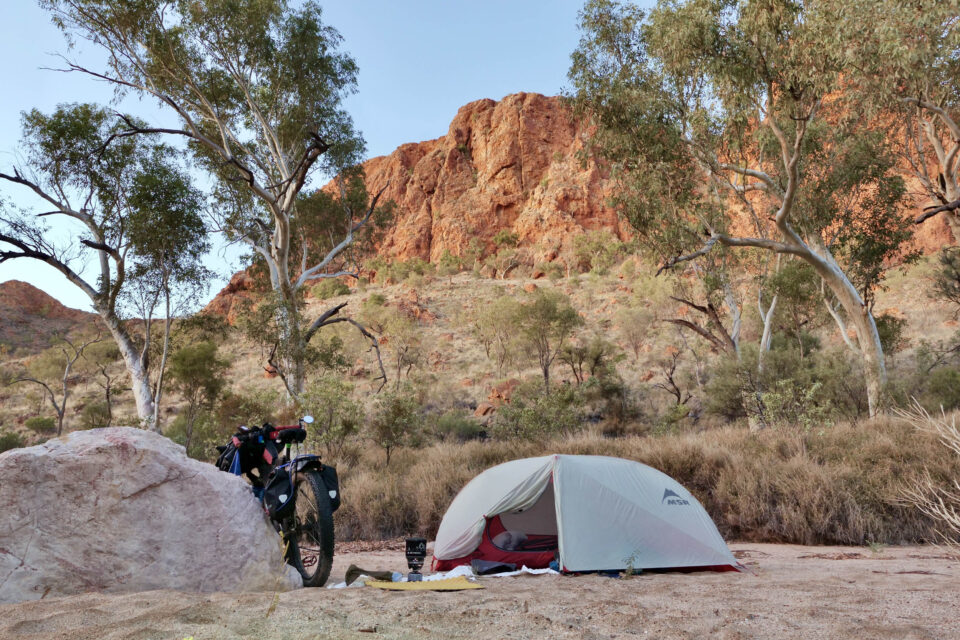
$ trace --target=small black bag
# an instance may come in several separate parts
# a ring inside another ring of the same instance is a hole
[[[322,480],[327,490],[331,505],[331,512],[335,512],[341,504],[341,498],[337,473],[335,467],[328,465],[323,465],[320,474]]]
[[[284,468],[277,468],[269,477],[264,490],[263,503],[272,520],[282,520],[290,515],[295,504],[293,493],[294,489],[290,474]]]

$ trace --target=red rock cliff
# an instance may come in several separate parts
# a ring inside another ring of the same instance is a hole
[[[583,147],[581,132],[561,98],[519,92],[497,102],[487,99],[469,103],[459,110],[445,136],[428,142],[404,144],[388,156],[373,158],[365,163],[368,189],[373,194],[389,181],[384,199],[392,199],[399,205],[396,225],[387,233],[381,253],[404,260],[413,256],[435,261],[446,250],[461,256],[473,238],[478,238],[491,249],[493,235],[504,229],[515,232],[523,245],[534,247],[541,256],[562,250],[576,233],[586,229],[605,228],[618,233],[624,232],[614,210],[607,205],[609,183],[600,169],[591,161],[584,169],[576,155]]]

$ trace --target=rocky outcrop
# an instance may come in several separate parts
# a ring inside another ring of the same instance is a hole
[[[469,103],[460,109],[443,137],[426,142],[403,145],[388,156],[373,158],[364,164],[369,192],[374,193],[389,183],[383,197],[394,200],[398,206],[398,218],[385,237],[380,253],[402,259],[417,257],[434,262],[446,251],[463,256],[474,237],[489,251],[493,248],[493,236],[502,229],[516,233],[522,245],[531,247],[541,259],[551,259],[569,245],[573,236],[585,229],[605,228],[619,234],[624,232],[614,210],[607,203],[611,186],[604,173],[593,161],[582,166],[577,154],[583,149],[583,131],[561,98],[520,92],[496,101],[487,99]]]
[[[133,428],[119,427],[71,433],[42,445],[0,453],[0,604],[85,592],[127,592],[160,589],[199,591],[242,591],[285,590],[301,585],[299,575],[282,561],[281,541],[265,518],[260,506],[244,480],[186,456],[183,447],[160,435]]]
[[[253,298],[256,287],[256,280],[246,271],[241,271],[234,274],[229,282],[207,305],[204,309],[205,313],[217,314],[223,317],[232,325],[240,312],[243,302]]]
[[[16,349],[35,351],[45,348],[51,344],[56,335],[67,335],[75,329],[91,327],[98,319],[95,314],[67,307],[43,291],[26,282],[12,280],[0,283],[0,344],[5,344]]]

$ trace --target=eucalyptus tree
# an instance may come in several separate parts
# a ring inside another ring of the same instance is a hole
[[[312,334],[301,316],[298,297],[307,282],[352,272],[342,268],[342,254],[377,209],[378,193],[362,211],[352,206],[344,179],[340,181],[339,224],[322,230],[339,234],[319,260],[294,251],[300,194],[318,171],[334,176],[358,162],[364,145],[341,101],[355,90],[357,69],[354,59],[339,50],[341,35],[323,22],[319,5],[309,1],[295,8],[281,0],[40,0],[56,22],[70,37],[80,37],[102,48],[107,56],[106,68],[97,70],[70,63],[68,67],[109,83],[119,91],[155,99],[179,120],[176,127],[128,123],[124,136],[155,132],[182,138],[216,180],[220,227],[230,239],[245,243],[267,267],[275,303],[280,338],[275,351],[290,395],[301,393],[305,376],[302,347]],[[340,309],[336,307],[320,317],[330,322]]]
[[[824,0],[819,6],[826,18],[820,22],[822,46],[836,52],[848,81],[845,87],[852,107],[870,113],[887,129],[898,144],[904,170],[915,179],[931,203],[914,219],[918,224],[944,211],[955,240],[960,242],[960,3],[955,0],[917,0],[910,2],[883,0]]]
[[[820,40],[823,19],[814,3],[789,0],[693,0],[660,3],[647,15],[632,5],[608,0],[590,0],[581,15],[582,38],[570,71],[579,103],[588,110],[597,126],[594,147],[612,166],[620,181],[619,205],[644,240],[665,256],[663,269],[744,248],[795,256],[810,265],[839,309],[835,316],[844,332],[849,321],[858,339],[850,345],[864,361],[871,415],[878,412],[887,369],[869,298],[883,276],[883,267],[898,256],[909,231],[899,209],[904,190],[881,132],[870,131],[858,115],[845,112],[830,98],[843,88],[841,65]]]
[[[138,415],[144,427],[154,428],[154,400],[143,355],[117,307],[127,284],[128,269],[132,258],[128,226],[135,210],[131,200],[137,181],[156,169],[152,136],[126,137],[121,135],[126,125],[118,121],[112,112],[94,105],[62,105],[49,115],[34,110],[24,115],[21,159],[9,174],[0,172],[0,180],[23,196],[34,196],[39,204],[31,208],[17,208],[8,202],[0,202],[0,262],[17,259],[33,259],[50,265],[86,294],[115,341],[129,373]],[[85,268],[91,261],[95,266],[93,273],[85,274]]]
[[[209,250],[208,232],[202,214],[205,207],[204,195],[192,183],[190,176],[180,162],[180,154],[170,147],[157,145],[143,161],[139,172],[134,178],[129,197],[130,213],[126,221],[128,244],[132,257],[128,288],[124,297],[136,311],[143,324],[143,342],[140,350],[142,362],[151,384],[154,401],[153,423],[158,425],[164,387],[164,376],[170,348],[171,330],[174,317],[187,311],[207,290],[212,274],[202,265],[202,258]],[[153,341],[153,322],[157,307],[163,305],[162,339],[155,350]],[[159,360],[154,362],[154,350]]]

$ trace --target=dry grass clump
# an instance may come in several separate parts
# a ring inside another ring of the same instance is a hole
[[[698,497],[727,539],[808,544],[918,543],[935,540],[936,520],[903,499],[904,487],[913,485],[928,474],[937,482],[960,476],[960,461],[938,442],[936,434],[918,432],[900,419],[885,418],[805,433],[782,429],[751,434],[747,429],[729,428],[694,434],[615,438],[587,435],[541,442],[496,442],[442,443],[418,450],[403,450],[396,453],[389,467],[384,467],[382,453],[368,449],[355,467],[340,469],[345,500],[336,517],[339,540],[388,538],[415,533],[433,536],[452,497],[473,477],[490,466],[516,458],[557,453],[607,455],[632,459],[648,464],[676,478]]]
[[[960,475],[944,481],[935,479],[930,471],[926,470],[925,474],[913,485],[905,489],[904,493],[907,500],[940,524],[938,531],[941,539],[954,554],[960,557]],[[948,417],[943,411],[940,416],[930,415],[916,400],[912,410],[897,412],[919,432],[935,436],[945,449],[952,451],[960,460],[960,428],[957,423],[957,412]]]

